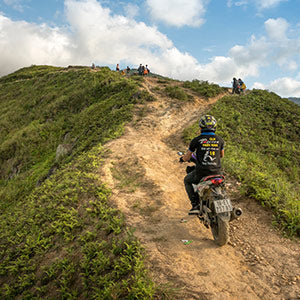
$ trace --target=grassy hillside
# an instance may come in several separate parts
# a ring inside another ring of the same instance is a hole
[[[99,177],[98,172],[107,156],[102,147],[105,142],[122,134],[125,123],[130,120],[137,105],[153,99],[148,93],[139,90],[143,77],[133,76],[127,77],[106,68],[91,69],[86,67],[61,68],[46,66],[32,66],[0,78],[0,299],[150,299],[163,297],[151,280],[144,265],[143,248],[126,225],[122,213],[111,207],[109,191]],[[292,233],[299,233],[299,171],[299,106],[268,92],[254,91],[246,96],[230,96],[223,98],[211,111],[219,120],[219,131],[227,141],[225,169],[244,182],[244,192],[273,208],[279,222]],[[170,79],[159,77],[160,93],[182,101],[190,101],[195,94],[207,98],[228,91],[215,85],[197,81],[178,83]],[[186,139],[190,138],[196,131],[197,125],[186,130]]]
[[[227,96],[223,98],[211,109],[210,113],[218,119],[218,133],[225,138],[226,144],[225,157],[223,163],[226,172],[236,176],[243,184],[243,190],[244,194],[258,200],[263,205],[273,209],[276,220],[288,233],[300,235],[300,203],[299,199],[300,189],[300,106],[286,99],[281,98],[275,94],[259,90],[254,90],[247,95],[235,96]],[[198,125],[196,124],[184,132],[187,143],[198,130]]]
[[[70,161],[80,153],[91,148],[95,144],[100,143],[119,134],[122,129],[123,123],[130,118],[132,105],[142,97],[135,82],[121,77],[121,75],[104,68],[99,72],[90,72],[89,68],[67,69],[40,66],[22,70],[0,79],[1,88],[0,93],[1,116],[0,123],[0,185],[6,189],[0,193],[1,198],[10,203],[33,189],[37,181],[46,177],[50,169],[54,169],[63,162]],[[55,159],[57,148],[61,144],[70,154],[62,162]]]
[[[96,175],[103,158],[102,143],[121,134],[124,122],[130,120],[134,104],[151,99],[146,93],[140,92],[136,81],[122,77],[119,73],[113,72],[106,68],[93,72],[88,68],[59,68],[44,66],[28,67],[0,79],[0,200],[0,299],[7,299],[96,299],[151,299],[155,291],[153,284],[147,276],[143,263],[143,251],[139,243],[125,226],[121,213],[108,206],[110,193]],[[56,152],[59,147],[66,151],[56,158]]]

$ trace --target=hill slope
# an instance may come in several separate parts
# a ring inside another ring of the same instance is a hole
[[[226,90],[220,88],[216,89],[204,82],[184,83],[161,78],[124,77],[105,68],[94,70],[86,68],[56,68],[41,66],[25,69],[0,79],[1,91],[1,153],[0,290],[1,298],[84,299],[148,299],[168,297],[172,299],[217,299],[276,299],[296,297],[300,292],[298,275],[299,261],[299,241],[290,241],[284,238],[271,227],[272,216],[252,200],[240,195],[236,187],[241,184],[230,178],[230,196],[245,210],[245,216],[231,225],[232,237],[231,244],[222,248],[216,247],[209,231],[200,226],[196,219],[186,217],[189,204],[183,188],[184,167],[178,164],[177,150],[186,148],[182,141],[182,130],[197,121],[201,113],[218,106],[212,106]],[[150,274],[145,270],[143,248],[133,235],[138,237],[147,253],[146,264]],[[56,159],[56,151],[60,148],[66,149],[65,153]],[[181,243],[185,238],[193,241],[188,246]],[[132,121],[124,129],[123,125],[133,117]],[[127,224],[134,228],[134,234],[128,229]],[[110,140],[123,134],[119,139]]]
[[[40,66],[24,69],[0,79],[1,130],[0,161],[1,188],[0,197],[0,299],[11,299],[19,297],[25,299],[67,299],[151,298],[155,292],[153,284],[146,274],[143,264],[143,252],[139,243],[127,228],[123,216],[109,205],[109,191],[97,175],[97,170],[102,163],[104,154],[101,145],[106,140],[118,136],[122,133],[124,122],[131,118],[134,103],[147,100],[147,95],[140,91],[136,82],[124,78],[119,74],[112,72],[106,67],[93,72],[88,68],[57,68]]]
[[[283,99],[273,93],[259,90],[255,90],[248,94],[236,97],[232,96],[225,97],[214,106],[211,112],[219,121],[218,131],[225,139],[227,144],[224,164],[226,171],[238,178],[243,184],[243,191],[245,195],[255,198],[265,206],[273,208],[279,224],[284,227],[287,233],[300,235],[300,203],[299,199],[300,189],[300,126],[299,122],[300,114],[300,107],[287,99]],[[185,131],[186,140],[196,133],[198,125],[196,125]]]
[[[124,136],[105,145],[112,151],[100,173],[113,191],[112,199],[117,207],[124,212],[128,223],[135,227],[135,233],[146,248],[149,258],[149,266],[157,283],[173,283],[178,289],[172,299],[295,299],[300,291],[300,279],[298,275],[300,241],[293,242],[284,238],[272,228],[272,215],[249,198],[242,196],[237,190],[241,184],[231,177],[229,181],[229,193],[235,205],[241,206],[245,213],[242,219],[231,223],[231,243],[221,249],[214,244],[210,231],[200,224],[197,218],[186,216],[190,205],[184,190],[183,180],[186,168],[178,163],[177,151],[185,148],[181,139],[183,130],[198,120],[199,115],[215,106],[211,106],[219,97],[207,101],[196,96],[193,102],[180,103],[162,95],[157,87],[158,81],[147,79],[145,86],[157,100],[148,104],[148,112],[140,122],[131,124],[126,130]],[[190,245],[185,245],[181,240],[191,240]]]

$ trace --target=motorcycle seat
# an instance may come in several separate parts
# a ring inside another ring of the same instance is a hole
[[[216,178],[220,178],[224,180],[225,180],[225,176],[220,174],[215,174],[217,175],[211,175],[204,177],[200,180],[200,183],[203,182]]]

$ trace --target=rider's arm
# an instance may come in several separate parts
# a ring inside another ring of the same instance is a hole
[[[224,149],[220,151],[220,156],[221,158],[224,157]]]
[[[189,161],[191,158],[193,152],[189,150],[182,156],[182,157],[184,161]]]

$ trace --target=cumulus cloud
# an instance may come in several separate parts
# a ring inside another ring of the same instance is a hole
[[[157,0],[147,0],[146,2],[151,15],[154,20],[162,22],[168,25],[173,26],[179,27],[186,26],[198,27],[204,23],[203,15],[205,14],[205,6],[208,1],[206,0],[163,0],[165,1]]]
[[[26,22],[13,21],[0,14],[0,74],[4,75],[22,67],[33,64],[48,64],[65,66],[71,64],[80,64],[89,65],[93,62],[102,65],[114,64],[122,62],[130,65],[137,66],[141,63],[150,65],[152,71],[168,76],[173,76],[179,79],[187,78],[192,79],[192,70],[198,63],[190,54],[180,52],[167,37],[154,27],[148,26],[142,22],[137,22],[130,18],[113,14],[109,9],[103,7],[97,0],[65,0],[65,12],[68,23],[68,29],[56,27],[50,27],[45,24],[40,25]]]
[[[139,62],[144,61],[145,58],[152,59],[157,55],[170,48],[174,47],[172,42],[163,34],[158,31],[155,27],[151,27],[142,22],[138,22],[120,15],[112,15],[111,11],[107,8],[103,8],[96,0],[91,0],[77,1],[69,0],[65,2],[66,4],[66,10],[67,18],[73,33],[72,38],[74,46],[76,49],[73,54],[76,61],[88,63],[92,60],[96,60],[100,63],[115,63],[120,61]]]
[[[126,16],[130,18],[133,18],[138,15],[139,9],[139,7],[137,5],[129,3],[125,7]]]
[[[254,83],[253,88],[270,90],[282,96],[283,97],[288,97],[292,96],[296,97],[300,97],[300,81],[298,81],[292,78],[284,77],[285,78],[280,78],[273,81],[270,84],[266,85],[259,83],[258,82]]]
[[[6,74],[19,68],[27,65],[36,64],[52,64],[56,65],[68,60],[71,54],[68,48],[69,42],[68,36],[62,32],[59,28],[50,28],[44,24],[40,25],[32,24],[22,21],[13,21],[2,15],[0,15],[0,75]]]
[[[289,26],[288,22],[285,19],[281,18],[276,18],[278,19],[268,19],[265,23],[265,28],[268,35],[270,39],[274,40],[272,41],[286,42],[287,40],[286,32]]]
[[[228,7],[237,6],[246,6],[252,4],[254,1],[254,4],[258,10],[263,10],[272,8],[277,6],[282,2],[286,2],[287,0],[247,0],[237,1],[229,0],[227,1],[227,5]]]
[[[297,71],[300,59],[300,37],[292,39],[288,38],[288,32],[289,24],[285,19],[279,18],[277,19],[270,19],[265,22],[266,35],[261,37],[258,40],[253,34],[248,44],[243,46],[237,45],[231,48],[228,55],[233,59],[236,64],[241,66],[242,68],[249,67],[247,74],[253,76],[258,75],[261,68],[266,66],[275,65],[279,66],[283,71]]]
[[[265,66],[270,63],[269,59],[271,44],[268,40],[263,37],[257,40],[255,36],[252,36],[249,44],[245,46],[236,45],[230,49],[230,55],[237,64],[245,67],[249,67],[249,75],[257,75],[259,67]]]

